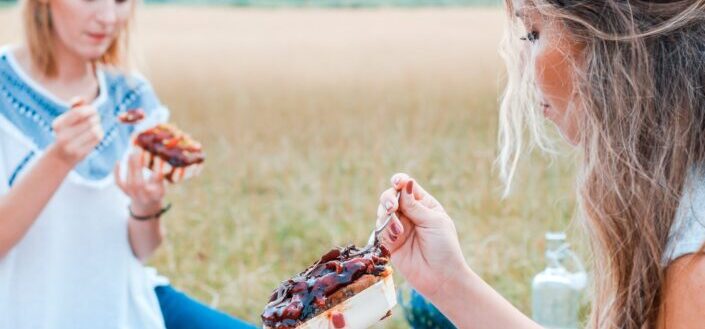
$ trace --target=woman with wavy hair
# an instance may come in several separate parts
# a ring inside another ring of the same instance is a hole
[[[542,116],[554,123],[565,139],[582,153],[578,183],[579,218],[588,234],[594,259],[594,289],[591,312],[587,327],[596,329],[705,328],[705,258],[702,253],[705,236],[705,0],[664,1],[628,0],[508,0],[506,4],[509,25],[503,53],[507,64],[509,80],[500,110],[500,160],[502,176],[509,185],[521,153],[532,144],[545,148],[550,144],[543,129]],[[381,195],[379,218],[396,211],[400,220],[393,222],[384,234],[384,242],[391,251],[394,265],[410,284],[431,301],[460,328],[539,328],[536,324],[513,307],[469,268],[462,255],[453,221],[436,199],[405,173],[392,176],[392,187]]]

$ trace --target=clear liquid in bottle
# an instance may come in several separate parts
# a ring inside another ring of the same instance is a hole
[[[577,329],[579,325],[579,312],[581,297],[581,292],[585,284],[585,273],[582,265],[575,254],[569,249],[564,233],[546,233],[546,255],[547,267],[535,276],[532,282],[532,318],[547,329]],[[569,256],[575,264],[577,272],[569,272],[564,265]]]

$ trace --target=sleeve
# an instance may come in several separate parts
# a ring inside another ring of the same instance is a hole
[[[0,115],[0,195],[6,194],[10,189],[14,182],[24,173],[26,168],[35,160],[37,153],[36,147],[25,137],[8,121],[4,117]]]
[[[164,123],[168,121],[170,116],[170,112],[168,108],[162,104],[151,84],[145,77],[138,73],[134,73],[133,76],[133,80],[136,81],[136,90],[140,97],[140,106],[145,113],[145,119],[138,123],[135,128],[138,132],[154,126],[160,123]]]
[[[9,139],[2,130],[2,127],[0,127],[0,195],[6,194],[9,190],[9,180],[6,161],[8,160],[5,154],[5,147],[4,143]],[[2,122],[0,122],[0,125],[2,125]]]
[[[10,165],[7,163],[11,161],[8,152],[10,152],[9,146],[20,143],[12,142],[18,140],[16,138],[18,134],[15,127],[6,118],[2,113],[6,108],[0,108],[0,195],[4,195],[8,192],[10,187],[9,178],[10,173],[9,170]],[[0,107],[4,107],[3,103],[0,103]]]
[[[705,245],[705,175],[697,175],[698,179],[693,180],[685,186],[682,198],[672,224],[668,242],[664,254],[664,263],[666,264],[671,262],[682,256],[698,252]]]

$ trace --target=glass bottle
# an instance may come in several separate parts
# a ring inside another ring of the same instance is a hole
[[[559,232],[548,232],[546,236],[546,250],[545,254],[547,267],[533,278],[532,285],[532,318],[547,329],[577,329],[579,325],[579,313],[581,298],[581,293],[586,283],[586,275],[583,265],[577,256],[570,248],[567,242],[565,233]],[[572,262],[572,272],[565,266]]]

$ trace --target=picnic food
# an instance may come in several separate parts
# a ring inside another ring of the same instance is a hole
[[[331,312],[335,311],[343,313],[347,328],[352,329],[366,328],[389,315],[391,308],[397,304],[392,277],[392,270],[389,264],[389,251],[378,243],[360,250],[352,245],[342,248],[336,248],[322,256],[320,260],[303,272],[284,282],[274,291],[261,317],[265,328],[279,329],[300,328],[329,328]]]
[[[133,124],[137,123],[143,119],[144,119],[145,115],[144,111],[138,108],[126,111],[118,115],[118,120],[121,122],[125,124]]]
[[[202,169],[205,155],[200,144],[192,138],[174,126],[169,124],[161,124],[142,132],[135,137],[134,144],[141,152],[142,160],[146,167],[156,173],[161,173],[170,182],[175,183],[194,176],[198,175]]]

